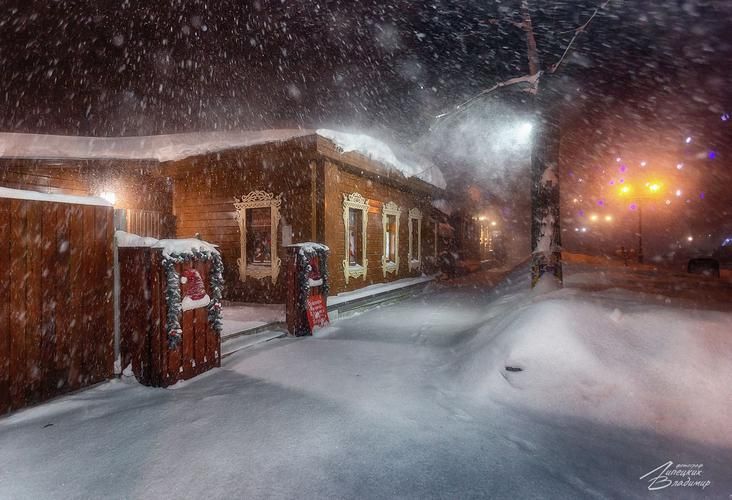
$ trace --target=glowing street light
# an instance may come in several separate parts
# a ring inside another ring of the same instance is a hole
[[[590,216],[590,220],[593,221],[593,222],[598,220],[599,216],[596,214],[591,214]]]
[[[636,202],[630,207],[633,209],[637,208],[638,216],[638,262],[643,263],[642,227],[642,209],[641,200],[646,200],[651,198],[655,195],[659,194],[662,188],[662,183],[658,181],[650,181],[645,184],[646,190],[635,196]],[[629,197],[632,191],[632,186],[625,184],[619,190],[620,196]]]
[[[613,217],[610,215],[606,215],[604,218],[605,221],[607,222],[611,222],[613,221]]]

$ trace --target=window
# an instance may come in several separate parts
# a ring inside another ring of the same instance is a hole
[[[368,200],[358,193],[343,194],[343,212],[345,243],[345,256],[343,263],[345,282],[348,283],[350,278],[363,277],[365,280],[368,264],[366,256],[367,237]]]
[[[246,222],[247,234],[247,264],[260,265],[271,265],[271,251],[272,247],[271,230],[272,226],[271,215],[271,207],[264,207],[262,208],[253,208],[246,211],[247,223]]]
[[[361,209],[349,208],[349,265],[352,266],[360,265],[363,260],[362,242],[363,238],[362,224],[363,212]]]
[[[240,240],[241,256],[237,261],[239,269],[240,279],[244,280],[248,277],[259,279],[270,277],[273,283],[277,280],[281,263],[281,259],[277,255],[277,238],[280,216],[281,194],[275,197],[273,194],[262,191],[254,191],[234,201],[234,205],[240,229]]]
[[[414,208],[409,211],[408,227],[409,225],[409,252],[408,256],[409,264],[409,270],[419,270],[421,266],[421,230],[422,216],[421,212],[418,208]]]
[[[399,244],[399,221],[401,210],[394,202],[388,202],[383,205],[382,211],[383,231],[383,243],[382,266],[384,277],[388,273],[393,273],[398,271],[399,263],[399,254],[398,250]]]

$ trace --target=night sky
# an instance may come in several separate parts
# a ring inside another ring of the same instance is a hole
[[[452,178],[478,182],[488,191],[514,190],[527,150],[498,142],[497,130],[511,120],[524,119],[520,96],[501,91],[445,126],[435,125],[434,116],[498,81],[528,73],[524,33],[510,22],[519,20],[520,1],[254,1],[27,1],[4,1],[0,30],[0,63],[3,68],[0,123],[2,131],[98,135],[141,135],[202,130],[324,126],[363,130],[401,142],[416,144],[439,159]],[[732,109],[728,78],[732,72],[732,6],[729,1],[702,0],[629,2],[612,0],[577,41],[555,79],[551,97],[562,120],[562,165],[564,198],[582,195],[596,202],[618,156],[634,168],[648,155],[649,167],[670,168],[680,160],[696,170],[694,190],[705,193],[707,207],[692,210],[691,216],[718,228],[731,218],[730,121],[722,120]],[[577,27],[587,19],[600,1],[530,1],[542,65],[556,61]],[[688,135],[694,138],[692,146],[683,143]]]

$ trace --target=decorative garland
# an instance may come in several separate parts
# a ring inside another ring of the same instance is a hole
[[[163,258],[162,263],[165,270],[166,278],[167,321],[166,328],[168,336],[169,349],[176,348],[182,340],[182,329],[180,323],[180,318],[182,314],[182,300],[180,288],[180,275],[175,269],[177,264],[192,261],[211,261],[212,265],[210,276],[210,281],[212,293],[210,302],[208,306],[208,320],[217,334],[221,334],[223,325],[221,300],[224,282],[223,277],[223,264],[220,254],[216,252],[193,250],[192,252],[180,253],[173,253]]]
[[[327,298],[329,292],[328,267],[327,261],[329,249],[326,245],[313,243],[301,245],[297,253],[299,261],[297,279],[300,285],[297,304],[299,309],[304,312],[307,308],[307,300],[310,295],[310,275],[312,268],[310,261],[313,257],[320,256],[320,277],[322,280],[321,290],[323,295]],[[312,333],[308,330],[307,332],[296,332],[295,335],[308,335]]]

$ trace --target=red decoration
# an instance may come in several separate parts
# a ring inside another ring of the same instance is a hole
[[[203,281],[198,271],[194,269],[187,269],[183,271],[183,277],[186,279],[184,283],[184,290],[183,297],[188,297],[192,300],[201,300],[207,295]]]
[[[312,295],[307,299],[306,308],[307,316],[311,332],[313,331],[315,327],[329,326],[329,320],[327,308],[325,300],[322,295]]]
[[[316,256],[309,258],[309,262],[311,269],[308,278],[314,281],[321,280],[320,271],[320,259]]]

